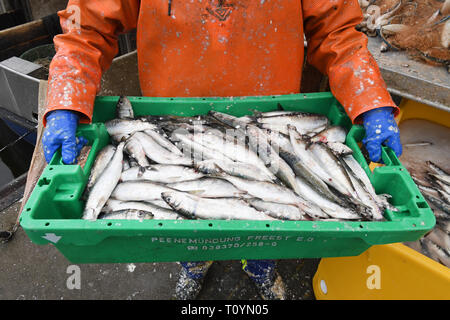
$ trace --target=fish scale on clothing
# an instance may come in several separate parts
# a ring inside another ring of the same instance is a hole
[[[332,92],[354,122],[359,121],[358,116],[367,110],[389,106],[398,110],[391,98],[375,61],[367,48],[367,37],[354,27],[364,19],[357,0],[266,0],[235,0],[171,1],[170,16],[168,12],[168,1],[136,0],[113,0],[91,1],[69,0],[66,9],[58,12],[63,33],[54,37],[56,53],[50,66],[47,112],[58,109],[67,109],[80,112],[82,122],[91,122],[95,95],[99,91],[102,75],[109,67],[118,50],[118,34],[136,29],[139,78],[143,96],[162,97],[251,96],[299,93],[304,55],[304,37],[308,42],[308,61],[321,72],[328,75]],[[80,10],[79,26],[73,23],[71,6],[77,6]]]

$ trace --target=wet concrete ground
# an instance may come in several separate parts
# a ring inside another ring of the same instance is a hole
[[[56,248],[50,245],[36,245],[29,240],[23,229],[19,227],[13,238],[8,242],[0,244],[0,300],[14,300],[18,299],[31,300],[76,300],[80,299],[87,300],[107,299],[128,300],[142,299],[149,300],[174,300],[175,286],[181,266],[176,263],[99,264],[77,265],[80,269],[80,289],[68,289],[67,280],[75,273],[68,267],[73,266]],[[205,279],[204,287],[199,296],[198,300],[256,300],[260,299],[252,282],[242,270],[240,261],[216,261],[211,267]],[[305,259],[303,260],[278,260],[278,270],[285,282],[289,300],[314,299],[312,280],[320,259]],[[20,205],[20,201],[0,213],[0,229],[7,230],[15,223]]]

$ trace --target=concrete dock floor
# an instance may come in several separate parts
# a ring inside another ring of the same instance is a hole
[[[67,280],[73,275],[73,271],[68,267],[72,265],[56,248],[50,245],[37,245],[31,242],[23,229],[19,227],[13,238],[8,242],[0,244],[0,300],[14,300],[18,299],[29,300],[104,300],[108,299],[121,300],[170,300],[174,299],[175,287],[181,267],[176,263],[99,264],[84,264],[78,265],[80,272],[80,289],[68,289]],[[204,285],[198,300],[260,300],[254,285],[248,277],[242,270],[240,261],[217,261],[211,267],[205,279]],[[316,271],[320,259],[305,259],[301,260],[277,260],[278,270],[285,282],[289,300],[314,300],[314,293],[312,287],[312,279]],[[15,223],[20,205],[20,200],[0,213],[0,230],[8,230]]]

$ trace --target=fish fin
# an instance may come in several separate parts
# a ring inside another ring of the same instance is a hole
[[[335,156],[339,158],[353,154],[353,150],[344,144],[337,142],[319,142],[317,143],[321,143],[327,147]],[[345,146],[342,150],[338,150],[335,146],[337,145],[335,144],[341,144]]]
[[[312,137],[307,135],[308,134],[300,134],[301,138],[302,139],[295,139],[298,141],[302,141],[306,143],[305,150],[306,148],[306,150],[310,148],[310,146],[314,144],[313,140],[312,142]]]
[[[141,176],[145,173],[146,169],[145,167],[138,165],[138,172],[137,176],[139,177],[143,177]]]

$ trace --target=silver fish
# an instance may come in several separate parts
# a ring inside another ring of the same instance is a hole
[[[194,140],[193,135],[189,133],[181,133],[177,132],[173,134],[173,140],[179,140],[181,144],[185,157],[194,159],[194,163],[202,161],[206,159],[213,159],[234,161],[222,153],[205,146],[201,144]]]
[[[245,129],[248,122],[246,118],[242,119],[233,116],[225,113],[214,111],[209,111],[208,115],[212,116],[213,118],[222,123],[226,125],[235,129],[240,130],[244,133],[245,133]]]
[[[139,131],[149,130],[153,130],[157,128],[154,124],[144,121],[140,120],[120,119],[114,119],[106,122],[105,123],[106,128],[110,136],[127,136]]]
[[[184,181],[195,180],[204,177],[204,174],[196,171],[192,168],[183,166],[175,165],[167,165],[157,164],[155,165],[150,165],[144,168],[134,167],[122,172],[121,179],[123,181],[127,181],[146,180],[154,182],[163,183],[174,183]]]
[[[433,162],[432,161],[428,161],[426,162],[429,168],[436,174],[442,175],[445,176],[450,176],[450,174],[443,169],[438,166]]]
[[[289,134],[288,127],[285,125],[267,124],[261,124],[258,126],[262,129],[271,131],[276,132],[278,132],[282,134],[287,135]]]
[[[321,142],[325,143],[332,142],[337,142],[344,143],[346,139],[347,132],[346,131],[343,127],[339,126],[331,126],[321,131],[312,137],[311,137],[309,141],[310,143]]]
[[[206,133],[193,135],[193,140],[217,152],[222,152],[226,157],[236,161],[245,162],[255,166],[268,175],[275,178],[255,152],[245,146],[245,139],[241,139],[242,135],[238,134],[236,136],[232,135],[225,135],[212,131],[207,131]]]
[[[448,185],[442,182],[441,180],[437,179],[433,179],[433,183],[444,192],[450,195],[450,185]]]
[[[353,150],[346,145],[340,142],[329,142],[325,144],[328,149],[338,158],[351,155],[353,154]]]
[[[131,209],[123,209],[123,210],[108,212],[110,213],[103,213],[99,215],[99,219],[110,219],[131,220],[144,220],[153,219],[153,214],[150,212],[141,210]]]
[[[431,175],[437,179],[448,185],[450,185],[450,174],[448,173],[444,170],[431,161],[427,161],[427,164],[428,166],[432,171]]]
[[[428,239],[424,238],[425,239],[421,239],[422,246],[426,249],[426,251],[429,255],[429,257],[436,261],[437,261],[448,267],[450,267],[450,257],[449,253],[444,251],[443,249],[433,242]]]
[[[270,141],[277,144],[280,156],[288,163],[294,172],[297,177],[301,177],[305,180],[317,191],[329,199],[334,201],[345,206],[345,202],[336,196],[328,187],[307,165],[308,157],[304,157],[300,158],[295,151],[291,142],[289,138],[283,135],[272,132],[269,136]]]
[[[420,185],[418,185],[419,189],[421,190],[423,195],[426,199],[427,200],[436,207],[441,210],[448,215],[450,214],[450,205],[445,202],[439,198],[432,195],[432,193],[427,190],[431,189]]]
[[[247,123],[252,123],[254,119],[254,117],[250,116],[246,115],[248,116],[244,116],[238,117],[239,120]]]
[[[248,203],[253,207],[259,211],[261,211],[276,219],[289,220],[308,220],[306,213],[296,206],[270,202],[255,198],[244,200]]]
[[[327,218],[329,217],[346,220],[356,220],[361,219],[361,216],[349,209],[342,207],[326,198],[313,189],[308,183],[297,177],[297,182],[302,192],[302,196],[310,201],[320,208],[324,213],[321,217],[319,211],[319,215],[315,212],[320,218]]]
[[[143,167],[150,165],[150,164],[146,156],[146,154],[139,139],[135,137],[134,133],[133,135],[129,137],[126,141],[125,147],[124,149],[129,156],[134,159],[135,159],[138,164]]]
[[[116,110],[117,118],[122,119],[133,119],[134,117],[134,113],[130,100],[125,96],[120,96],[116,106]]]
[[[266,201],[287,204],[297,205],[303,203],[303,200],[294,192],[290,189],[275,183],[262,181],[248,180],[237,177],[224,174],[221,174],[216,177],[218,177],[226,180],[232,184],[237,188],[241,190],[245,190],[249,195],[262,199]]]
[[[316,114],[310,114],[304,113],[302,114],[289,115],[283,116],[279,116],[259,118],[258,117],[256,121],[265,128],[274,130],[276,128],[270,128],[270,126],[275,126],[286,127],[286,129],[282,130],[285,134],[288,134],[287,124],[293,126],[302,134],[313,132],[321,132],[329,123],[328,117]]]
[[[448,220],[438,220],[437,219],[436,224],[437,227],[448,235],[450,235],[450,221]]]
[[[281,110],[265,112],[262,112],[254,110],[253,113],[254,113],[254,117],[263,118],[273,117],[286,116],[290,116],[301,115],[306,114],[303,112],[295,111]]]
[[[113,157],[101,174],[98,178],[91,191],[86,202],[83,214],[83,219],[92,220],[96,220],[103,206],[111,195],[119,180],[122,170],[123,151],[124,143],[122,142],[117,147]]]
[[[417,185],[420,190],[421,190],[423,194],[428,194],[434,197],[435,197],[439,198],[439,194],[437,190],[434,187],[428,186],[422,181],[413,176],[412,177],[414,181]]]
[[[86,188],[85,194],[89,193],[93,186],[112,158],[116,150],[115,146],[109,144],[102,148],[98,153],[91,169],[88,181]]]
[[[448,184],[446,185],[450,186],[450,177],[443,175],[441,175],[437,174],[433,173],[428,174],[433,177],[437,180],[441,181],[443,183]]]
[[[262,181],[275,181],[276,177],[272,174],[270,176],[258,168],[250,164],[244,162],[232,161],[213,159],[208,159],[210,160],[205,160],[195,163],[194,166],[197,170],[206,174],[212,174],[212,175],[221,173],[221,172],[246,179]]]
[[[317,163],[327,172],[334,182],[333,187],[337,185],[336,189],[343,194],[357,198],[357,197],[351,183],[348,175],[338,159],[334,155],[327,147],[320,143],[313,143],[309,148],[315,158]]]
[[[168,209],[172,210],[172,209],[162,198],[160,199],[147,201],[147,203],[149,203],[160,208]]]
[[[353,177],[359,181],[366,192],[368,192],[371,198],[376,202],[378,206],[384,209],[388,209],[392,211],[398,211],[398,209],[391,205],[386,198],[386,195],[382,196],[376,194],[375,190],[369,178],[364,170],[361,166],[352,155],[348,155],[341,158],[342,162],[346,168],[349,175],[353,173]]]
[[[183,219],[185,218],[172,210],[170,206],[167,206],[168,208],[161,207],[152,203],[147,202],[127,201],[122,201],[113,199],[109,199],[106,204],[102,211],[103,212],[108,213],[123,210],[139,210],[153,214],[153,219],[158,220],[176,220]],[[165,203],[162,199],[161,201]]]
[[[361,210],[359,213],[364,216],[365,216],[370,220],[380,221],[384,219],[382,211],[375,200],[364,188],[362,184],[359,180],[354,177],[351,173],[349,176],[351,183],[355,189],[358,197],[362,202],[365,206],[369,208],[369,210]]]
[[[450,205],[450,195],[444,191],[442,190],[438,190],[438,192],[440,196],[443,201]]]
[[[449,250],[450,250],[450,236],[438,227],[435,227],[432,231],[425,236],[425,238],[435,243],[442,248]]]
[[[144,132],[150,136],[158,143],[163,147],[173,153],[181,156],[183,155],[181,151],[168,139],[159,133],[153,130],[145,130]]]
[[[169,188],[164,185],[147,181],[125,181],[127,182],[122,182],[117,185],[111,195],[111,197],[117,200],[128,201],[148,201],[157,200],[161,199],[161,192],[171,191],[174,189]]]
[[[163,192],[162,197],[174,210],[190,218],[208,219],[259,220],[274,220],[274,219],[250,206],[244,200],[233,198],[222,198],[218,199],[204,198],[199,197],[182,192],[176,191],[172,191],[168,192]]]
[[[351,195],[346,188],[336,181],[330,173],[325,169],[321,163],[316,160],[316,158],[311,151],[307,147],[307,141],[303,139],[294,127],[289,126],[290,140],[294,150],[297,155],[301,160],[305,168],[307,168],[323,181],[323,182],[332,187],[341,193],[345,195],[349,196]],[[304,178],[308,180],[308,176]]]
[[[211,178],[201,178],[203,179],[173,183],[166,185],[169,187],[181,191],[185,191],[200,197],[205,198],[213,198],[236,197],[242,197],[247,195],[247,192],[237,188],[232,184],[228,182],[221,179]]]
[[[186,157],[175,154],[166,149],[159,144],[151,137],[143,132],[136,132],[134,135],[140,142],[147,157],[157,163],[163,164],[184,165],[188,166],[192,165],[191,159]]]
[[[280,179],[285,184],[293,190],[297,192],[297,186],[294,172],[290,166],[281,158],[278,152],[278,146],[274,143],[269,143],[269,140],[266,134],[262,130],[257,127],[249,124],[246,128],[250,148],[262,159],[268,169]]]

